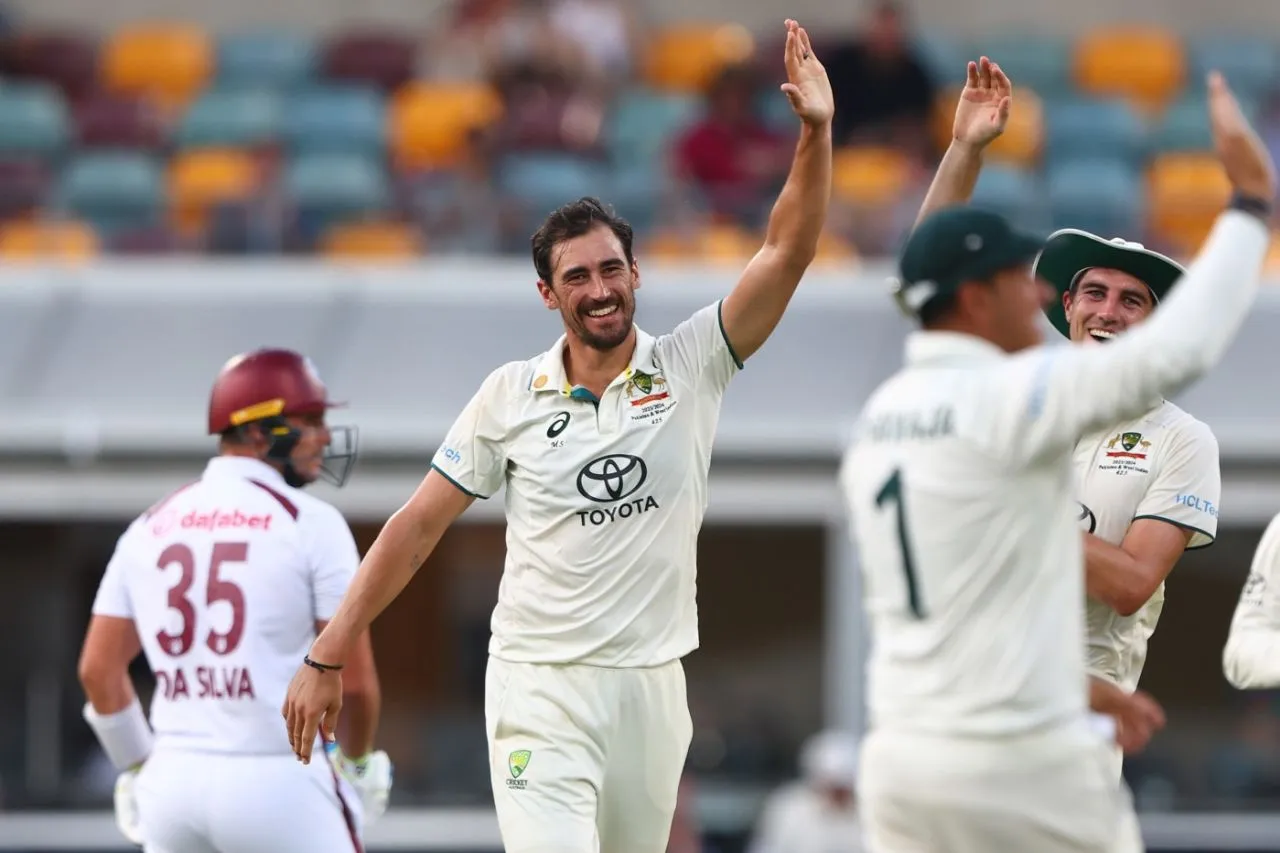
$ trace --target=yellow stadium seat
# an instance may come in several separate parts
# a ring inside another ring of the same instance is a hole
[[[750,259],[760,248],[762,238],[750,231],[730,223],[714,222],[694,227],[660,229],[645,240],[643,246],[643,256],[660,260],[700,261],[715,264],[741,264]]]
[[[1159,156],[1154,160],[1148,173],[1148,194],[1149,226],[1153,233],[1175,246],[1177,252],[1187,255],[1194,254],[1230,196],[1230,185],[1220,164],[1214,155],[1205,153],[1170,153]]]
[[[501,115],[503,107],[499,96],[492,88],[481,84],[436,84],[425,82],[414,82],[402,88],[393,97],[388,114],[388,136],[395,165],[402,170],[449,166],[456,163],[471,132],[486,126]]]
[[[169,195],[174,226],[179,232],[188,234],[204,228],[210,208],[217,203],[245,199],[253,194],[259,183],[259,170],[254,158],[245,152],[233,149],[211,148],[193,150],[177,154],[169,168]]]
[[[151,23],[125,27],[112,34],[104,45],[101,56],[101,72],[106,88],[117,93],[142,96],[164,110],[171,112],[184,105],[207,84],[214,69],[214,46],[209,36],[198,27],[182,24]]]
[[[986,157],[990,160],[1025,167],[1034,167],[1039,163],[1044,143],[1044,114],[1042,98],[1035,92],[1025,87],[1017,86],[1016,82],[1009,120],[1002,135],[986,149]],[[935,146],[939,152],[945,151],[952,139],[956,106],[962,87],[950,87],[939,94],[935,101],[932,122],[932,133]]]
[[[906,155],[892,148],[873,146],[855,146],[837,150],[833,162],[833,189],[837,196],[843,200],[861,205],[878,206],[890,203],[896,199],[910,181],[911,165]]]
[[[363,260],[403,260],[421,255],[423,251],[423,242],[417,229],[408,224],[388,221],[340,223],[330,227],[322,237],[319,248],[324,256],[334,259]]]
[[[57,221],[15,220],[0,224],[0,257],[10,260],[59,259],[73,261],[92,258],[99,253],[100,243],[97,233],[89,224],[66,220]]]
[[[860,256],[855,245],[836,234],[829,231],[824,231],[819,239],[814,263],[821,266],[844,265],[845,266],[859,262]]]
[[[755,47],[754,39],[749,30],[738,24],[703,24],[687,23],[666,28],[655,33],[646,50],[643,63],[645,81],[655,88],[670,92],[700,93],[705,91],[717,75],[727,66],[743,63],[752,57]]]
[[[1176,34],[1160,28],[1134,25],[1099,29],[1085,35],[1075,43],[1073,60],[1075,81],[1088,94],[1105,97],[1124,97],[1145,113],[1152,114],[1167,104],[1182,88],[1186,74],[1187,61],[1183,45]]]

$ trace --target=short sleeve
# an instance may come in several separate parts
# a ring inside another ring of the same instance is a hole
[[[1192,532],[1187,549],[1205,547],[1213,543],[1217,532],[1221,486],[1218,443],[1208,427],[1200,422],[1194,422],[1186,428],[1175,432],[1172,446],[1166,449],[1153,482],[1138,507],[1135,518],[1154,518],[1167,521]]]
[[[305,513],[301,518],[303,526],[300,532],[312,577],[313,617],[317,620],[329,620],[334,616],[358,569],[360,561],[359,553],[348,524],[338,510],[324,503],[321,510]]]
[[[432,467],[467,494],[484,499],[491,497],[501,486],[505,475],[506,463],[504,415],[508,402],[505,396],[508,390],[507,367],[490,374],[456,420],[432,460]]]
[[[681,323],[669,334],[658,339],[657,347],[665,370],[676,370],[685,381],[717,395],[723,392],[734,375],[743,368],[743,364],[733,349],[724,330],[722,316],[722,300],[703,308]]]
[[[91,610],[91,614],[131,619],[135,616],[127,586],[127,572],[132,559],[128,545],[129,537],[127,531],[118,541],[100,582]]]

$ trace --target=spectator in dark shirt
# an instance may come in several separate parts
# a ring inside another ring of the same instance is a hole
[[[919,153],[923,157],[930,156],[928,126],[935,95],[935,85],[911,45],[901,10],[894,2],[881,2],[873,9],[869,22],[859,37],[828,52],[824,62],[831,80],[836,106],[833,131],[836,144],[885,144]]]

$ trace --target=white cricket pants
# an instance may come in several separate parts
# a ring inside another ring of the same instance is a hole
[[[135,788],[146,853],[364,853],[360,838],[362,816],[357,797],[348,783],[337,778],[322,749],[315,749],[310,765],[302,765],[292,754],[255,756],[158,749],[142,767]]]
[[[862,747],[859,776],[860,808],[869,848],[876,853],[987,853],[1021,851],[1040,853],[1140,853],[1144,848],[1129,789],[1115,774],[1112,748],[1095,733],[1081,726],[1000,739],[967,739],[876,731],[867,736]]]
[[[682,665],[678,660],[653,668],[611,669],[587,666],[513,663],[489,657],[486,679],[486,713],[492,788],[505,853],[665,853],[692,729]]]

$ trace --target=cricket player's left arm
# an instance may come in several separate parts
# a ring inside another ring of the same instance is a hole
[[[802,277],[816,255],[818,242],[826,222],[832,184],[832,118],[835,106],[827,73],[814,53],[805,31],[790,21],[784,56],[788,80],[782,87],[801,122],[801,131],[790,172],[769,217],[764,243],[748,265],[733,291],[722,301],[721,320],[725,336],[739,360],[745,361],[763,345],[780,321]]]
[[[1090,534],[1085,534],[1086,591],[1091,597],[1103,601],[1122,615],[1131,615],[1141,608],[1162,584],[1185,550],[1210,546],[1216,535],[1221,487],[1218,443],[1209,428],[1199,421],[1185,422],[1167,434],[1150,484],[1119,547]]]
[[[1223,654],[1224,677],[1236,689],[1266,689],[1280,686],[1280,514],[1268,525],[1255,551],[1250,570],[1234,612]]]

